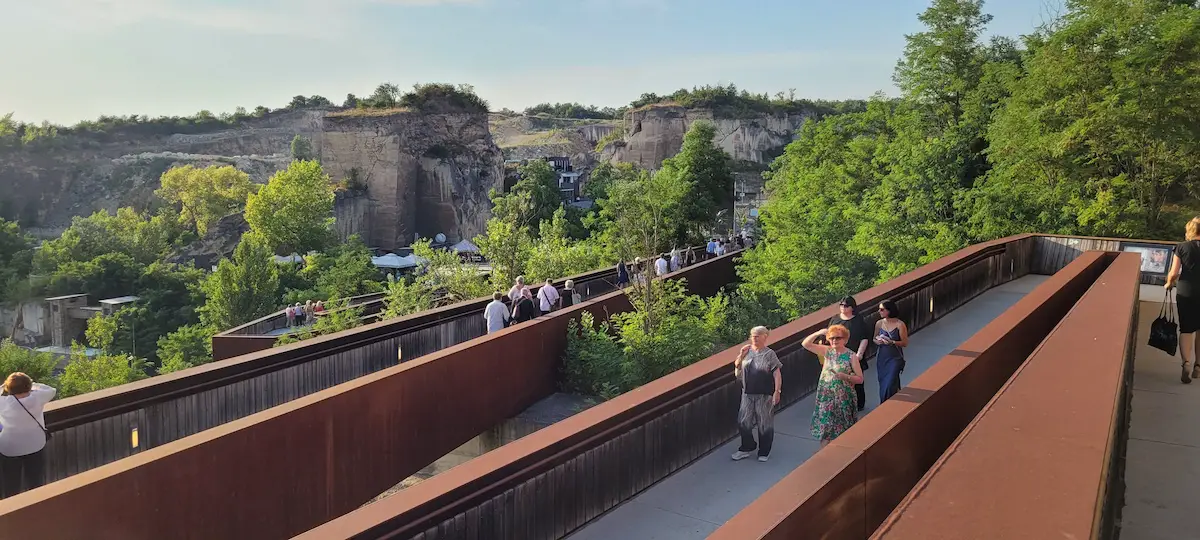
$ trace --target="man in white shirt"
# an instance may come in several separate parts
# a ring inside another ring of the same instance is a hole
[[[668,272],[668,263],[664,255],[660,253],[660,257],[655,261],[656,276],[665,276]]]
[[[518,276],[515,280],[513,287],[508,291],[508,296],[513,305],[521,298],[521,290],[525,287],[524,278],[523,276]]]
[[[504,329],[507,322],[510,318],[508,307],[502,302],[503,294],[496,291],[493,295],[493,301],[486,306],[484,313],[484,317],[487,323],[487,333],[489,334]]]
[[[550,313],[556,305],[560,297],[560,295],[550,279],[547,279],[544,286],[540,288],[537,296],[539,300],[542,314]]]

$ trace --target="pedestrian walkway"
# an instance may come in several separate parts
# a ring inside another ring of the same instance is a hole
[[[770,461],[763,463],[753,460],[734,462],[729,458],[739,444],[735,439],[662,481],[573,534],[571,540],[581,540],[622,538],[644,540],[703,539],[819,450],[819,442],[811,437],[809,426],[814,403],[810,394],[775,417],[775,439]],[[993,289],[911,336],[905,352],[907,363],[901,382],[911,381],[1014,304],[1049,276],[1026,276]],[[867,412],[878,405],[878,386],[875,369],[866,372]],[[1200,419],[1200,409],[1193,408],[1195,416]],[[733,418],[714,420],[734,422]]]
[[[1200,504],[1200,381],[1184,386],[1180,381],[1180,356],[1171,357],[1146,345],[1150,323],[1157,317],[1163,296],[1162,287],[1144,285],[1142,289],[1135,361],[1131,419],[1126,459],[1125,484],[1125,507],[1122,513],[1121,540],[1167,540],[1200,539],[1200,525],[1195,517]]]

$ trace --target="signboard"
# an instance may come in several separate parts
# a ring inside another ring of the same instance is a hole
[[[1132,252],[1141,254],[1141,273],[1148,274],[1159,276],[1165,276],[1170,267],[1172,257],[1173,247],[1168,245],[1154,244],[1122,243],[1120,248],[1124,252]]]

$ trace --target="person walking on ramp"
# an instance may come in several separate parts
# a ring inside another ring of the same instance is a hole
[[[811,434],[819,440],[822,448],[857,422],[856,396],[853,385],[863,383],[863,377],[858,355],[846,347],[850,332],[844,325],[835,325],[820,330],[803,339],[802,346],[816,355],[823,366],[817,386],[815,406],[811,424]],[[815,341],[823,335],[831,345],[821,345]]]
[[[734,363],[734,375],[742,381],[743,391],[738,417],[738,427],[741,439],[741,446],[732,456],[733,461],[749,457],[751,452],[757,449],[759,462],[767,462],[773,443],[773,410],[780,403],[782,379],[781,372],[782,364],[775,352],[765,345],[769,331],[765,326],[756,326],[750,332],[750,343],[742,347]],[[754,438],[754,432],[757,427],[758,443]]]

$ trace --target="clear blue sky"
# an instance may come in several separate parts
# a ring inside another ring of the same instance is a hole
[[[220,112],[243,106],[281,107],[295,94],[321,94],[339,104],[347,94],[368,95],[379,82],[389,81],[405,88],[416,82],[469,82],[494,108],[520,109],[539,102],[570,101],[619,107],[646,92],[669,93],[681,87],[728,82],[759,93],[796,88],[798,96],[816,98],[866,97],[879,90],[895,95],[890,73],[904,46],[904,34],[921,30],[916,17],[928,0],[498,0],[0,0],[5,22],[0,45],[0,115],[12,110],[20,120],[70,123],[104,114],[188,115],[203,109]],[[988,32],[1017,37],[1048,18],[1046,4],[1059,5],[1062,0],[992,0],[984,8],[995,17]]]

